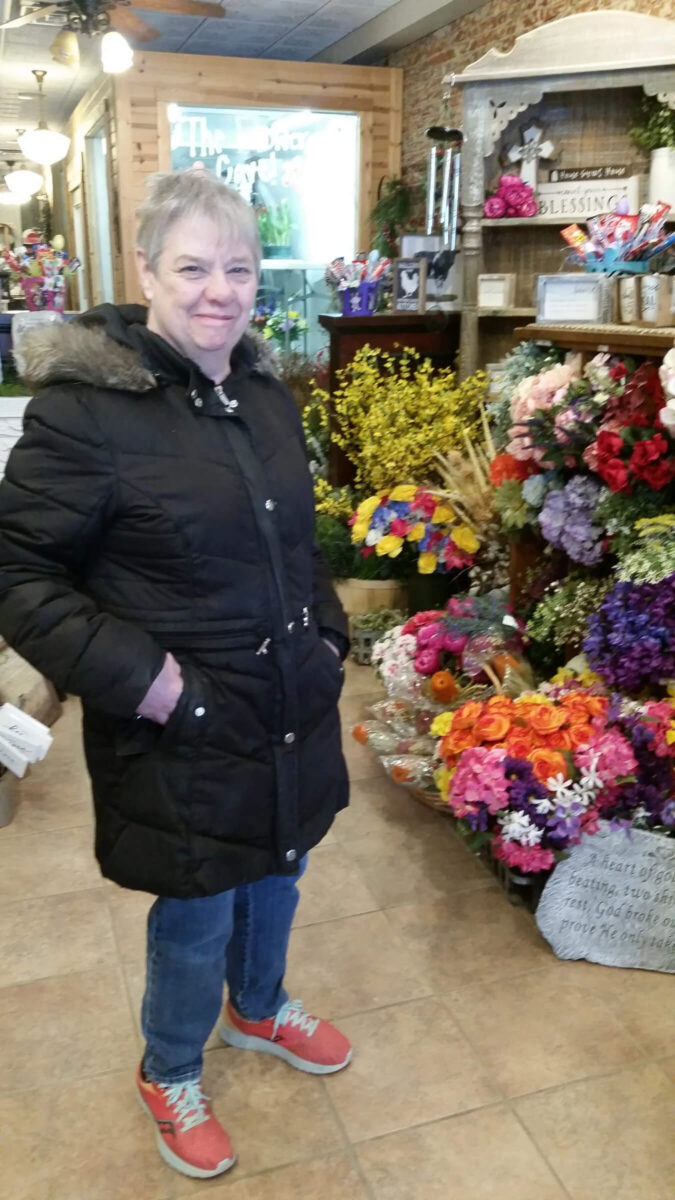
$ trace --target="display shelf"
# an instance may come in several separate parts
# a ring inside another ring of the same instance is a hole
[[[503,227],[543,227],[547,226],[554,227],[564,227],[571,223],[585,222],[586,217],[580,216],[555,217],[539,216],[531,218],[506,217],[490,219],[484,217],[481,221],[482,227],[492,228]]]
[[[533,307],[515,307],[503,309],[501,308],[481,307],[477,310],[479,318],[518,319],[525,317],[534,317],[537,310]]]
[[[675,345],[675,327],[657,327],[641,325],[597,324],[590,325],[571,324],[532,324],[514,329],[514,335],[524,341],[546,341],[566,349],[585,352],[592,351],[632,355],[661,356]]]

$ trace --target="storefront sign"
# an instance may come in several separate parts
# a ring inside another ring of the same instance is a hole
[[[577,168],[557,168],[550,170],[548,179],[552,182],[575,181],[607,181],[627,178],[629,174],[629,167],[625,166],[593,166]]]
[[[642,177],[634,175],[629,177],[616,179],[600,178],[592,180],[581,179],[571,180],[560,179],[538,185],[537,195],[540,216],[568,218],[583,218],[614,210],[619,201],[627,200],[631,212],[637,212],[640,206]]]
[[[622,829],[612,830],[608,825],[572,849],[569,859],[559,864],[546,885],[536,913],[537,925],[560,959],[585,959],[606,965],[639,968],[675,973],[675,842],[659,835],[633,829],[629,835]]]

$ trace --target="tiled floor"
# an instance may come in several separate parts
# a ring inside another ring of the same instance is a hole
[[[369,670],[350,665],[342,705],[354,802],[311,858],[291,945],[288,989],[325,1016],[336,1018],[355,1044],[355,1061],[344,1073],[324,1080],[296,1073],[277,1060],[226,1049],[211,1037],[205,1083],[238,1148],[240,1162],[228,1177],[197,1185],[165,1168],[155,1151],[151,1127],[135,1102],[132,1073],[141,1051],[137,1015],[143,984],[144,919],[150,898],[102,882],[92,857],[90,804],[78,738],[78,706],[68,704],[50,756],[22,785],[22,802],[13,823],[0,831],[0,1199],[9,1200],[429,1200],[671,1200],[675,1193],[673,1121],[675,1097],[675,981],[666,975],[557,962],[528,915],[512,907],[443,821],[384,778],[372,756],[348,736],[374,686]]]

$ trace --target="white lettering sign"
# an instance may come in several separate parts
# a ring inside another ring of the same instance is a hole
[[[585,959],[606,965],[647,969],[675,973],[675,841],[657,834],[634,830],[629,835],[622,829],[613,830],[604,822],[598,833],[585,837],[581,844],[573,848],[569,858],[558,865],[545,887],[536,914],[537,926],[560,959]]]
[[[540,216],[568,218],[587,217],[614,210],[618,202],[622,200],[628,201],[631,212],[637,212],[641,202],[642,179],[639,175],[623,179],[598,179],[593,181],[577,180],[561,180],[538,184],[537,195]]]

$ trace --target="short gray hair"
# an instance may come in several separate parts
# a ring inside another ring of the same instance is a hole
[[[196,168],[173,173],[161,173],[150,176],[147,183],[147,197],[137,210],[138,226],[135,245],[145,254],[152,271],[156,271],[169,228],[176,221],[187,217],[202,216],[211,219],[228,235],[247,244],[253,255],[258,274],[262,255],[257,219],[254,211],[238,193],[205,168]]]

